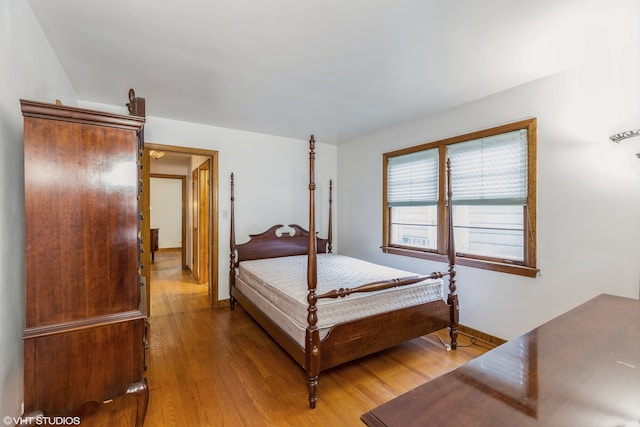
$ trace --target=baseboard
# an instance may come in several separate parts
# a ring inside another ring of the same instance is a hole
[[[180,251],[183,249],[180,247],[176,247],[172,248],[160,248],[155,252],[163,252],[176,251]]]
[[[219,308],[230,307],[230,299],[225,299],[223,300],[218,300],[216,306],[213,308]]]
[[[476,339],[492,346],[495,347],[499,346],[507,342],[507,341],[503,339],[469,327],[461,324],[458,325],[458,330],[460,334],[463,334]]]

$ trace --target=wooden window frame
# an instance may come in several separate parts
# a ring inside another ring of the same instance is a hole
[[[447,146],[468,141],[523,129],[527,131],[527,183],[528,191],[526,209],[524,216],[524,262],[517,262],[465,254],[457,254],[457,264],[477,268],[530,277],[534,277],[538,274],[536,245],[537,227],[536,203],[537,199],[537,118],[532,118],[495,127],[402,149],[383,154],[383,195],[382,199],[383,211],[383,239],[382,252],[443,262],[447,263],[446,250],[447,235],[446,220],[447,210],[444,202],[446,198],[446,151]],[[391,209],[388,205],[387,195],[388,159],[394,157],[433,148],[438,148],[439,163],[438,190],[438,236],[437,251],[423,250],[391,244]]]

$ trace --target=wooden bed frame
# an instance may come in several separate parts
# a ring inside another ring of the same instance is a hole
[[[331,252],[331,195],[329,205],[329,231],[327,240],[317,237],[315,227],[315,140],[312,134],[309,143],[309,226],[308,231],[297,225],[289,225],[296,233],[282,232],[279,237],[276,232],[283,225],[274,225],[263,233],[252,235],[246,243],[235,245],[234,205],[234,175],[231,174],[230,294],[230,304],[233,311],[236,300],[305,370],[308,379],[309,405],[314,409],[317,401],[318,379],[320,371],[339,365],[447,327],[450,329],[451,348],[456,349],[459,307],[455,279],[455,252],[453,238],[451,192],[449,184],[447,217],[448,225],[448,254],[449,266],[447,272],[435,272],[429,275],[364,284],[354,288],[342,288],[320,295],[316,294],[317,276],[317,253]],[[235,286],[236,271],[241,261],[307,254],[308,322],[304,349],[286,333]],[[325,298],[339,298],[358,293],[371,292],[415,283],[430,278],[441,278],[445,276],[449,277],[449,294],[446,302],[439,300],[371,316],[334,326],[326,337],[321,340],[317,323],[317,300]],[[450,163],[447,161],[447,178],[450,183]]]

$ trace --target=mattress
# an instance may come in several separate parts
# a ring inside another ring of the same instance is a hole
[[[274,321],[303,348],[307,323],[307,255],[246,261],[241,262],[235,286],[249,299]],[[442,279],[428,279],[415,284],[368,293],[353,294],[343,298],[318,300],[317,305],[318,327],[322,340],[334,325],[373,315],[421,304],[444,298]],[[318,254],[317,261],[318,282],[316,291],[318,295],[341,288],[352,288],[376,281],[414,276],[418,274],[368,262],[338,254]]]

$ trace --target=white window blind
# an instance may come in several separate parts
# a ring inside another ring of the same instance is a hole
[[[447,148],[452,167],[452,184],[453,200],[459,204],[468,205],[527,205],[527,133],[526,129],[522,129],[493,136],[450,145]]]
[[[388,188],[387,199],[389,207],[437,205],[438,196],[438,152],[437,148],[394,157],[388,158]]]

